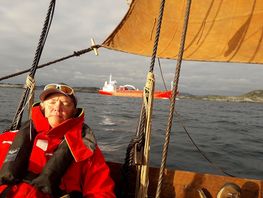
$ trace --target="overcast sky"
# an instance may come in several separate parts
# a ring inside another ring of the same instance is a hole
[[[76,51],[90,47],[91,45],[90,39],[94,38],[97,44],[101,44],[119,23],[128,9],[127,0],[58,0],[56,4],[55,12],[52,25],[41,57],[40,64],[48,62],[71,54]],[[117,80],[118,84],[132,84],[139,88],[143,88],[150,65],[150,58],[131,55],[100,48],[99,52],[99,56],[95,56],[93,52],[61,62],[42,69],[38,70],[35,77],[38,85],[54,82],[64,82],[76,86],[91,86],[102,87],[105,80],[108,80],[110,72],[113,76],[113,79]],[[29,68],[32,64],[39,39],[50,1],[46,0],[1,0],[0,13],[0,77]],[[195,94],[208,94],[239,95],[254,90],[263,88],[263,65],[230,64],[222,63],[183,62],[180,77],[179,91]],[[176,62],[169,60],[161,60],[162,69],[168,87],[174,76]],[[156,62],[155,69],[156,83],[158,90],[164,87],[161,78],[159,68]],[[2,82],[24,83],[26,76],[22,75]]]

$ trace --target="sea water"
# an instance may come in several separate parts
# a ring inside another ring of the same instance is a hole
[[[262,103],[244,103],[205,101],[198,100],[182,99],[176,101],[174,118],[172,125],[167,162],[167,167],[172,169],[174,168],[184,170],[222,174],[221,169],[231,175],[242,177],[263,179],[263,124],[262,119],[263,111],[263,107]],[[102,150],[107,161],[124,162],[127,147],[130,141],[135,135],[140,113],[142,103],[142,99],[138,98],[114,97],[104,96],[94,93],[77,93],[79,103],[78,106],[85,108],[85,121],[93,130],[97,139],[99,146]],[[169,100],[154,100],[154,104],[152,120],[151,148],[150,153],[150,165],[156,167],[160,166],[163,146],[167,124],[170,105]],[[13,119],[17,107],[22,96],[23,90],[14,88],[0,88],[0,129],[1,131],[9,127]],[[38,101],[39,90],[37,90],[35,96],[35,101]],[[210,163],[201,155],[200,151],[212,162]],[[24,119],[28,116],[25,112]],[[201,150],[197,151],[196,145]],[[190,135],[192,142],[188,135]]]

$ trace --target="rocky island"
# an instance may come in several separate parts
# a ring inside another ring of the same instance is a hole
[[[219,101],[236,102],[263,102],[263,90],[253,90],[255,91],[248,92],[248,93],[237,96],[227,96],[213,95],[209,95],[199,96],[193,95],[187,94],[189,95],[182,95],[178,97],[181,99],[185,99],[183,98],[192,99],[204,100],[213,101]]]

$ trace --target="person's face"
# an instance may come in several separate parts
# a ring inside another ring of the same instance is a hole
[[[50,125],[53,128],[57,126],[64,121],[74,116],[75,112],[76,112],[76,108],[72,99],[71,98],[59,93],[55,93],[57,94],[53,94],[45,99],[45,101],[41,103],[42,108],[44,112],[45,117],[47,118]]]

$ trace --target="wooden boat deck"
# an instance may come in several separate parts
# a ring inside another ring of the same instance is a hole
[[[171,198],[176,196],[178,198],[200,198],[198,191],[198,189],[202,189],[205,193],[208,198],[216,198],[217,193],[225,183],[234,183],[238,185],[241,189],[241,198],[263,198],[262,192],[263,186],[263,181],[261,180],[239,178],[235,177],[223,176],[208,174],[203,174],[194,172],[182,171],[165,170],[164,175],[162,190],[160,197],[163,198]],[[159,168],[150,168],[150,181],[148,191],[148,197],[155,197],[156,189],[157,184],[159,175]],[[116,191],[123,187],[123,184],[120,180],[120,176],[121,164],[111,162],[107,162],[111,170],[111,174],[116,184]],[[136,173],[134,169],[129,182],[128,189],[128,197],[134,197],[135,193],[135,189]]]

